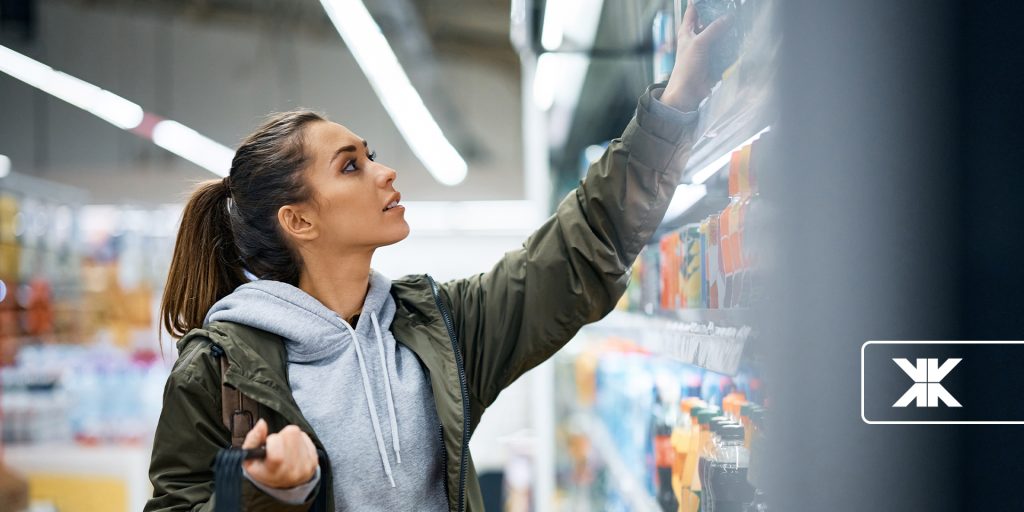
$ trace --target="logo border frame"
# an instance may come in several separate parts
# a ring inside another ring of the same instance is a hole
[[[906,420],[901,421],[893,420],[868,420],[865,414],[864,390],[865,386],[865,350],[868,345],[876,344],[891,345],[969,345],[973,344],[986,345],[1024,345],[1024,341],[926,341],[869,340],[862,344],[860,351],[860,417],[865,424],[874,425],[907,425],[922,424],[945,425],[969,425],[973,424],[988,425],[1024,425],[1024,420],[1014,421],[962,420],[951,421],[923,420],[910,421]]]

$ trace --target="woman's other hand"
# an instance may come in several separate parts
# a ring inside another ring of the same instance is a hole
[[[268,435],[268,425],[261,418],[247,435],[242,445],[243,449],[253,449],[265,444],[266,457],[261,460],[247,460],[243,465],[250,478],[269,487],[281,489],[291,488],[308,482],[314,477],[318,464],[316,448],[308,435],[295,425],[287,426],[277,433]]]
[[[678,110],[686,112],[696,110],[700,103],[709,93],[717,78],[710,76],[710,51],[712,46],[726,31],[731,21],[727,15],[716,20],[706,27],[700,34],[696,34],[697,15],[693,0],[689,0],[682,22],[677,31],[677,39],[676,60],[667,85],[661,97],[662,102]]]

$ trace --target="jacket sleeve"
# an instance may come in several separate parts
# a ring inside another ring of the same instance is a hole
[[[193,349],[197,354],[189,352],[182,355],[169,376],[164,392],[162,412],[156,429],[149,473],[154,491],[144,510],[148,512],[190,511],[195,512],[213,512],[216,495],[213,488],[214,476],[212,465],[218,450],[231,445],[229,433],[222,423],[220,396],[220,371],[216,361],[206,348],[198,347]],[[251,482],[242,478],[243,511],[305,512],[311,508],[316,491],[302,504],[290,505],[278,500],[255,487]]]
[[[452,318],[465,360],[468,384],[480,406],[489,407],[501,390],[530,369],[544,361],[570,340],[583,325],[599,320],[611,311],[627,285],[631,265],[660,223],[679,181],[692,144],[692,132],[697,113],[682,113],[658,102],[663,85],[654,85],[640,99],[636,113],[620,138],[612,141],[603,156],[591,166],[584,181],[559,204],[554,215],[526,240],[522,247],[506,254],[489,272],[444,283],[441,288],[452,310]]]

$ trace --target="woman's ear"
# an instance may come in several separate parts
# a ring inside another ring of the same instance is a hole
[[[298,241],[310,241],[316,239],[319,235],[315,220],[315,212],[310,208],[305,207],[302,205],[284,205],[278,211],[278,220],[281,227],[285,234]]]

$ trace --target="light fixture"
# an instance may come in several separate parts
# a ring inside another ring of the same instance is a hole
[[[566,0],[546,0],[541,37],[541,43],[545,50],[552,51],[557,50],[562,44],[564,36],[564,12]]]
[[[700,185],[684,184],[677,187],[667,209],[664,217],[670,219],[680,216],[692,207],[707,194],[707,189],[705,185]]]
[[[10,158],[5,155],[0,154],[0,178],[4,178],[10,174],[12,165]]]
[[[154,143],[161,147],[210,171],[219,176],[224,177],[228,175],[234,154],[232,150],[173,120],[161,120],[154,126],[151,137]]]
[[[56,70],[44,64],[0,45],[0,70],[15,78],[89,112],[122,129],[129,130],[136,127],[143,121],[144,111],[139,105],[89,83]]]
[[[537,65],[535,71],[533,85],[533,101],[540,110],[547,111],[553,106],[555,97],[555,90],[558,80],[559,68],[558,55],[550,53],[543,53],[537,59]]]
[[[770,127],[765,127],[754,135],[738,145],[733,149],[725,153],[705,166],[700,170],[694,173],[691,179],[691,183],[695,185],[703,184],[723,168],[730,163],[732,153],[755,141],[763,134],[770,131]]]
[[[115,94],[53,68],[3,46],[0,46],[0,71],[91,113],[115,126],[151,140],[158,145],[222,177],[228,174],[234,151],[177,122],[146,113],[139,105]],[[0,178],[4,175],[4,163],[0,159]],[[6,172],[10,171],[10,160],[6,159]]]
[[[320,0],[333,24],[347,46],[386,110],[414,154],[440,183],[451,186],[461,183],[467,175],[467,164],[448,140],[411,83],[386,39],[361,0]]]

